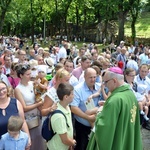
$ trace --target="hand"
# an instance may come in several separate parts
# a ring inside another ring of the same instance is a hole
[[[29,138],[28,144],[25,149],[26,150],[30,150],[31,144],[31,139]]]
[[[89,103],[93,97],[93,95],[90,95],[87,100]]]
[[[75,147],[77,143],[76,140],[73,140],[74,144],[73,146]]]
[[[95,122],[96,116],[94,115],[89,115],[87,119],[89,122]]]
[[[91,115],[96,114],[98,110],[98,107],[94,107],[93,109],[87,110],[85,112],[86,114]]]
[[[39,105],[37,106],[42,106],[43,105],[43,101],[42,100],[37,103]]]
[[[34,81],[34,84],[37,85],[41,82],[41,79],[38,79]]]
[[[105,84],[101,84],[101,89],[104,90],[105,86]]]
[[[37,81],[38,85],[41,81],[41,79],[38,79]]]

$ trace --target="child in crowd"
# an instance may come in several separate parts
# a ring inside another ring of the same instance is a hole
[[[34,59],[31,59],[29,62],[29,64],[31,68],[31,79],[29,80],[34,81],[35,80],[38,73],[37,69],[38,63],[38,61]]]
[[[46,74],[46,70],[45,72],[44,68],[40,67],[38,69],[38,74],[34,82],[34,90],[37,103],[38,102],[42,100],[41,96],[46,92],[47,92],[48,80],[45,78]]]
[[[66,120],[65,118],[62,114],[58,113],[55,113],[51,118],[51,123],[53,131],[56,133],[52,138],[49,142],[48,140],[47,146],[49,150],[68,150],[69,148],[72,149],[72,147],[76,145],[76,141],[73,138],[73,129],[71,113],[69,106],[69,103],[71,103],[73,99],[74,96],[73,91],[73,86],[68,83],[61,83],[58,88],[57,90],[57,94],[60,101],[58,104],[58,108],[57,109],[62,111],[63,113],[66,117]]]
[[[11,116],[8,121],[8,132],[3,135],[2,136],[0,142],[0,150],[26,150],[30,148],[28,146],[27,148],[29,138],[27,134],[28,133],[26,133],[22,131],[21,130],[23,123],[23,119],[21,117],[17,116]]]

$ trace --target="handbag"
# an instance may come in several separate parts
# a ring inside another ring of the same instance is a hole
[[[29,119],[26,120],[27,124],[29,129],[32,129],[39,126],[39,118],[40,117],[37,116],[33,117]]]

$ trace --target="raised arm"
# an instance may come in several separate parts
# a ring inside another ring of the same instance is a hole
[[[95,115],[89,115],[85,113],[79,108],[76,106],[71,106],[71,112],[80,117],[85,119],[90,122],[94,122],[95,120]]]
[[[44,102],[42,106],[41,112],[42,116],[45,116],[49,114],[49,113],[54,111],[57,107],[57,103],[56,103],[53,101],[52,100],[49,96],[46,95],[44,99]]]

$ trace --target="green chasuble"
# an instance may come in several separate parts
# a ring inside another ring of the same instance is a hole
[[[106,101],[103,108],[102,112],[97,115],[95,123],[95,129],[92,133],[87,147],[87,150],[142,150],[142,140],[141,138],[140,127],[139,110],[137,101],[132,91],[130,90],[128,85],[124,85],[119,87],[114,90]]]

